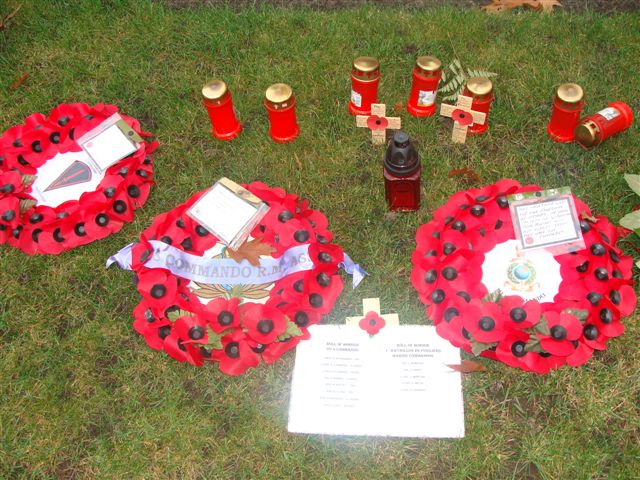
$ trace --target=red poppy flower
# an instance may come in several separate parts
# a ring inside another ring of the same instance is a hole
[[[384,130],[388,127],[388,122],[387,118],[374,115],[372,115],[367,118],[367,127],[372,130]]]
[[[229,299],[221,298],[217,298],[204,305],[203,314],[208,324],[216,333],[220,333],[231,328],[235,328],[240,327],[240,319],[239,298],[233,298]]]
[[[468,112],[464,110],[460,109],[455,109],[452,113],[451,117],[454,122],[462,126],[469,126],[473,124],[473,116]]]
[[[386,323],[384,319],[377,313],[372,311],[366,313],[365,317],[362,318],[359,323],[359,327],[364,330],[370,335],[376,335],[381,329],[385,327]]]
[[[464,325],[465,329],[470,333],[472,338],[478,342],[487,343],[498,342],[506,336],[505,323],[505,316],[500,306],[492,302],[481,302],[477,300],[472,300],[466,313],[465,312]]]
[[[227,374],[236,376],[244,373],[250,368],[260,365],[260,358],[258,354],[252,350],[250,343],[250,338],[240,329],[238,328],[233,330],[232,334],[223,336],[222,341],[222,350],[213,350],[211,353],[213,359],[219,361],[220,370]]]
[[[177,283],[176,278],[165,270],[159,269],[145,269],[138,273],[138,290],[146,301],[158,308],[163,309],[173,304],[174,298],[177,291]]]
[[[549,336],[538,335],[540,338],[540,344],[543,350],[553,355],[562,356],[566,356],[570,355],[574,352],[575,348],[572,342],[578,340],[582,333],[582,326],[580,322],[574,315],[566,313],[559,313],[552,311],[547,311],[544,314],[550,332]]]
[[[574,352],[567,356],[566,361],[568,365],[573,366],[578,366],[583,364],[591,358],[593,354],[593,349],[589,347],[586,343],[579,342]]]
[[[190,316],[179,317],[173,324],[169,335],[164,339],[163,346],[164,350],[173,358],[181,362],[187,362],[193,365],[200,366],[204,363],[204,359],[200,350],[200,344],[206,344],[208,340],[205,325],[199,323],[196,317]]]
[[[134,329],[143,336],[148,345],[155,350],[163,350],[163,337],[164,333],[168,334],[171,325],[170,321],[157,318],[149,304],[143,300],[134,308]],[[168,327],[161,330],[162,327]]]
[[[286,331],[287,319],[280,310],[260,304],[246,304],[241,307],[242,324],[247,330],[247,334],[254,340],[262,344],[269,344],[275,341],[281,335]]]
[[[285,353],[296,347],[300,341],[305,338],[299,337],[291,337],[286,340],[270,344],[265,346],[261,345],[253,348],[253,351],[260,353],[265,363],[272,364],[276,362]]]
[[[504,313],[506,314],[507,320],[506,327],[516,331],[532,327],[540,321],[542,307],[539,302],[535,300],[530,300],[526,302],[519,296],[508,296],[500,299],[500,303]]]
[[[525,364],[524,357],[534,355],[536,354],[526,350],[531,336],[526,332],[522,331],[512,331],[499,343],[496,349],[496,358],[502,362],[513,367],[520,368]]]

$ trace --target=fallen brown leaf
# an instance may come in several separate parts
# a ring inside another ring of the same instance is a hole
[[[10,86],[9,88],[12,90],[16,90],[25,82],[29,75],[28,73],[23,73],[25,74],[18,75],[15,80]]]
[[[538,0],[539,8],[540,9],[544,12],[552,12],[554,7],[562,7],[561,3],[557,0]]]
[[[261,255],[269,256],[275,249],[271,246],[265,243],[262,243],[262,237],[245,241],[236,251],[228,247],[227,251],[230,257],[234,260],[239,263],[244,259],[248,260],[250,264],[257,267],[261,265],[259,261]]]
[[[401,102],[399,102],[395,104],[393,109],[395,114],[398,115],[402,113],[404,108],[404,104]]]
[[[18,12],[22,6],[22,4],[20,4],[14,11],[10,13],[0,20],[0,31],[4,30],[12,19],[13,19]]]
[[[484,11],[492,13],[507,11],[517,8],[522,7],[527,7],[536,9],[541,8],[537,0],[492,0],[492,3],[488,5],[481,7]]]
[[[463,360],[461,364],[457,365],[458,364],[445,364],[450,368],[455,371],[462,373],[466,373],[483,372],[487,371],[487,369],[483,364],[470,360]]]
[[[477,183],[480,181],[480,177],[478,173],[474,170],[468,167],[464,167],[459,169],[453,169],[448,173],[449,178],[460,177],[467,181],[471,183]]]

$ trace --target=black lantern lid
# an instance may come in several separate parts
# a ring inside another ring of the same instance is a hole
[[[387,170],[393,174],[402,177],[410,176],[420,168],[420,162],[418,154],[410,140],[408,134],[403,131],[397,131],[390,142],[385,155],[384,161],[384,165]]]

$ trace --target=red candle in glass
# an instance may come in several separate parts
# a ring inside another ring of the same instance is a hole
[[[295,98],[289,85],[282,83],[277,83],[272,85],[267,89],[266,94],[265,105],[268,112],[270,124],[270,135],[273,140],[279,143],[287,143],[293,141],[298,135],[300,130],[296,120],[295,105]]]
[[[472,97],[472,110],[486,114],[485,122],[482,124],[473,124],[468,127],[467,133],[472,135],[485,133],[488,129],[489,113],[494,98],[492,82],[488,78],[482,77],[473,77],[467,80],[463,95]]]
[[[390,142],[385,155],[383,172],[385,183],[385,195],[390,210],[405,211],[417,210],[420,206],[420,188],[421,166],[418,154],[406,133],[402,131],[397,131]]]
[[[572,83],[559,85],[556,95],[553,100],[553,112],[550,121],[547,126],[547,131],[549,135],[554,141],[564,143],[572,142],[574,139],[574,131],[580,119],[580,115],[585,104],[583,90],[579,85]]]
[[[440,60],[435,57],[429,56],[421,56],[417,58],[416,63],[413,69],[413,81],[410,96],[406,107],[408,112],[415,117],[422,117],[434,115],[436,109],[435,101],[438,89],[438,85],[442,75],[441,64]]]
[[[371,103],[378,103],[378,87],[380,76],[379,62],[376,58],[364,56],[359,57],[354,60],[350,74],[351,78],[351,99],[349,103],[349,110],[352,115],[371,115]]]
[[[207,109],[212,126],[212,133],[215,138],[228,141],[234,138],[240,133],[242,129],[241,125],[237,119],[234,112],[231,94],[224,81],[215,79],[210,81],[202,87],[202,93],[203,97],[202,102]]]
[[[630,107],[626,103],[619,101],[609,103],[608,107],[592,115],[583,118],[575,129],[575,141],[585,148],[591,148],[596,146],[609,137],[629,128],[633,120],[633,113]]]

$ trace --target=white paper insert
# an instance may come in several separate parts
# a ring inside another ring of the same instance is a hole
[[[357,92],[353,90],[351,90],[351,100],[357,107],[361,107],[362,103],[362,96]]]
[[[125,157],[133,153],[137,150],[137,146],[130,140],[115,123],[83,143],[80,143],[81,147],[87,152],[101,170],[106,170],[113,164]]]
[[[290,432],[323,434],[449,438],[464,437],[464,416],[461,375],[445,365],[460,363],[460,351],[436,334],[434,326],[385,326],[372,338],[360,327],[332,325],[315,325],[309,328],[311,339],[298,344],[292,382],[288,428]]]
[[[436,95],[437,91],[424,91],[420,90],[418,98],[418,102],[417,102],[419,106],[430,106],[434,104],[435,103]]]
[[[561,197],[561,198],[513,206],[517,222],[514,226],[520,231],[521,249],[530,249],[553,246],[582,239],[580,232],[576,227],[575,217],[569,197]]]
[[[216,235],[222,241],[226,244],[230,244],[252,219],[257,214],[258,209],[221,184],[217,183],[207,192],[186,212],[193,218]]]
[[[70,200],[78,200],[83,193],[95,190],[104,177],[104,172],[96,170],[87,154],[83,151],[58,154],[38,168],[36,178],[31,187],[31,195],[38,201],[38,205],[44,205],[54,208],[63,203]]]

